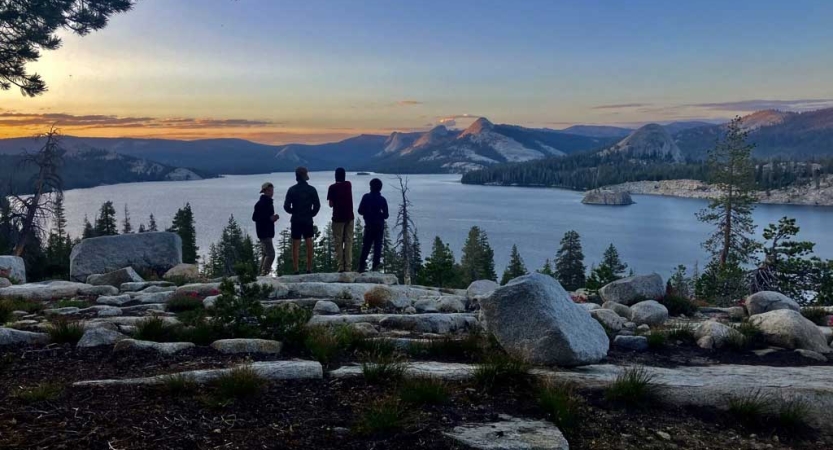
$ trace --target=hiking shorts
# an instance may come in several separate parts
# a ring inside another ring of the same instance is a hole
[[[310,239],[314,238],[314,225],[312,221],[307,222],[292,222],[290,232],[291,230],[291,238],[294,240],[306,239]]]

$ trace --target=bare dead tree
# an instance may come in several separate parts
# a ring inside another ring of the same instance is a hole
[[[395,227],[398,231],[395,246],[402,258],[403,270],[403,280],[405,285],[410,285],[412,281],[412,273],[411,262],[413,254],[413,246],[415,229],[415,224],[411,218],[410,211],[412,204],[408,196],[408,179],[397,175],[399,187],[395,189],[401,194],[401,202],[399,208]]]
[[[63,161],[63,151],[60,145],[60,131],[52,125],[49,131],[37,137],[46,141],[39,151],[32,153],[25,153],[20,163],[19,170],[23,172],[30,167],[35,167],[36,171],[31,180],[32,195],[13,195],[11,203],[11,215],[20,225],[20,232],[12,254],[22,257],[28,243],[36,236],[45,236],[45,223],[53,214],[52,204],[54,195],[61,195],[63,183],[59,172]]]

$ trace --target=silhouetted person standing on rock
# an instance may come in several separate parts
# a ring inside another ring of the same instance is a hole
[[[308,184],[309,176],[306,167],[298,167],[295,171],[297,183],[288,190],[284,204],[284,210],[291,215],[291,236],[293,244],[293,267],[295,274],[299,274],[299,263],[300,243],[301,239],[305,240],[306,247],[307,273],[312,273],[313,259],[313,250],[314,224],[313,219],[318,213],[320,209],[320,201],[316,189]]]
[[[333,210],[332,223],[336,258],[339,272],[347,272],[351,270],[354,221],[352,186],[350,182],[346,180],[346,172],[344,168],[337,168],[335,172],[335,183],[329,187],[327,197],[330,206]]]
[[[373,246],[373,258],[372,271],[378,271],[380,265],[385,223],[389,216],[387,201],[381,194],[383,184],[381,180],[373,178],[370,182],[370,193],[365,194],[362,199],[358,210],[359,214],[363,216],[365,223],[364,237],[359,272],[365,272],[367,261],[371,246]]]
[[[260,267],[260,274],[265,276],[270,274],[275,257],[275,251],[273,243],[273,239],[275,235],[275,223],[280,217],[275,213],[273,201],[274,187],[272,183],[267,182],[262,185],[260,198],[254,207],[252,218],[256,225],[256,233],[261,245],[263,255]]]

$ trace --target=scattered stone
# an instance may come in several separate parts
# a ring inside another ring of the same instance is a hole
[[[833,340],[833,328],[824,326],[819,326],[819,330],[822,332],[825,337],[829,345]]]
[[[12,284],[10,280],[6,278],[2,277],[0,277],[0,289],[12,286]]]
[[[282,347],[282,343],[274,340],[254,339],[225,339],[212,342],[211,347],[220,352],[226,354],[252,353],[265,354],[280,354]]]
[[[129,303],[133,301],[132,297],[128,294],[121,294],[123,295],[111,296],[99,296],[95,303],[102,305],[121,306]]]
[[[438,313],[439,311],[438,307],[437,302],[432,299],[424,299],[414,302],[413,306],[418,313]]]
[[[463,297],[453,296],[441,296],[437,302],[437,307],[439,312],[446,313],[461,313],[466,311],[465,302]]]
[[[87,285],[85,284],[78,289],[78,295],[96,297],[104,295],[116,295],[119,293],[119,289],[115,287],[107,285],[98,285],[100,286]]]
[[[486,330],[493,334],[504,349],[511,354],[537,364],[555,364],[565,366],[574,366],[599,362],[606,356],[609,346],[609,340],[602,326],[585,310],[573,302],[569,295],[553,277],[534,273],[513,280],[497,290],[490,296],[481,300],[482,312],[486,320]]]
[[[219,294],[220,283],[196,283],[192,284],[188,284],[178,287],[175,292],[177,294],[195,294],[199,296],[211,296]]]
[[[49,336],[44,333],[40,333],[17,330],[16,329],[0,327],[0,346],[19,344],[44,344],[49,342]]]
[[[130,339],[125,339],[116,343],[114,347],[114,352],[128,351],[133,350],[152,350],[163,354],[170,355],[195,347],[195,344],[188,342],[169,342],[163,343]]]
[[[760,328],[764,337],[769,344],[789,349],[804,349],[826,354],[832,351],[824,335],[813,322],[803,317],[800,312],[789,309],[781,309],[754,315],[750,318],[752,323]]]
[[[7,282],[13,279],[18,283],[26,283],[27,280],[26,275],[25,262],[21,257],[9,255],[2,255],[0,258],[0,272],[4,272],[4,278],[7,278]]]
[[[363,297],[366,304],[375,307],[391,307],[401,309],[412,305],[411,300],[405,295],[387,286],[377,285],[366,291]],[[418,312],[419,308],[414,304]]]
[[[726,308],[730,320],[736,321],[740,321],[746,318],[746,309],[741,306],[730,307]]]
[[[165,311],[165,304],[143,304],[139,305],[124,307],[120,309],[125,313],[133,314],[134,313],[145,313],[149,311],[153,312],[158,311]]]
[[[643,324],[636,327],[636,331],[640,333],[646,333],[650,331],[650,326],[646,324]]]
[[[143,290],[152,287],[156,286],[161,287],[176,287],[173,283],[166,281],[153,281],[149,282],[133,282],[123,283],[120,287],[121,292],[134,292]]]
[[[129,266],[137,270],[150,270],[162,273],[182,262],[182,245],[181,238],[174,232],[146,232],[84,239],[73,247],[70,257],[70,275],[72,280],[85,280],[90,274],[104,273]]]
[[[213,308],[216,302],[220,297],[220,295],[217,295],[213,296],[209,296],[204,298],[203,303],[204,307],[207,309]]]
[[[175,291],[166,291],[154,293],[149,293],[145,294],[143,290],[138,293],[129,294],[132,301],[137,302],[141,304],[155,304],[166,303],[169,299],[175,295]]]
[[[96,328],[92,329],[87,329],[82,337],[76,345],[77,348],[89,348],[108,345],[112,345],[127,338],[128,337],[119,332],[104,328]]]
[[[111,317],[120,316],[124,314],[121,308],[115,306],[103,305],[93,305],[93,306],[86,308],[80,310],[79,313],[84,314],[89,313],[93,313],[99,317]]]
[[[249,367],[262,378],[269,380],[314,379],[323,379],[323,368],[320,363],[311,361],[268,361],[266,362],[255,362],[241,367]],[[157,385],[163,383],[173,375],[182,376],[197,384],[205,384],[223,375],[227,374],[234,369],[213,369],[182,372],[175,374],[160,375],[142,378],[107,380],[96,380],[76,382],[71,385],[75,387],[82,387],[95,386],[102,387],[118,385]]]
[[[167,292],[176,292],[176,286],[149,286],[141,291],[135,295],[153,294]]]
[[[490,280],[478,280],[471,283],[467,289],[466,294],[467,298],[472,299],[482,296],[487,296],[492,294],[496,290],[501,286],[494,281]]]
[[[752,316],[776,310],[790,310],[800,312],[800,307],[795,301],[780,293],[771,291],[761,291],[747,297],[745,301],[746,308],[750,316]]]
[[[646,324],[651,326],[655,326],[663,324],[668,319],[669,315],[667,308],[665,306],[654,300],[648,300],[637,303],[631,307],[633,315],[632,320],[639,325]]]
[[[753,350],[753,353],[760,357],[763,357],[776,352],[781,351],[781,349],[775,348],[767,348],[765,349],[761,349]]]
[[[317,315],[334,315],[340,313],[340,309],[338,305],[331,301],[321,300],[316,302],[312,312]]]
[[[372,337],[377,336],[381,333],[372,324],[368,323],[355,323],[351,325],[351,328],[361,336],[366,337]]]
[[[448,381],[461,381],[468,380],[474,377],[476,366],[470,364],[423,361],[416,362],[403,363],[403,376],[406,378],[430,378]],[[357,365],[347,365],[328,373],[331,378],[354,378],[363,376],[362,366]]]
[[[669,441],[671,440],[671,436],[669,433],[661,431],[656,431],[657,435],[664,440]]]
[[[665,285],[662,278],[659,274],[653,273],[649,275],[640,275],[624,278],[613,282],[601,288],[599,294],[604,302],[611,302],[620,303],[626,305],[631,305],[644,300],[650,300],[661,299],[665,294]]]
[[[699,340],[705,337],[711,337],[711,345],[707,347],[700,346],[703,348],[713,348],[711,347],[722,348],[731,337],[739,334],[740,333],[733,328],[724,324],[713,320],[709,320],[701,323],[693,330],[695,338],[698,339],[698,345],[701,344]]]
[[[796,349],[794,352],[805,358],[811,359],[822,362],[826,362],[829,360],[825,356],[819,353],[810,350],[800,349]]]
[[[599,309],[601,309],[601,306],[594,303],[578,303],[578,305],[585,309],[589,312]]]
[[[106,273],[102,274],[92,274],[87,277],[86,282],[88,284],[96,286],[107,285],[119,288],[122,284],[132,282],[142,282],[145,280],[131,267],[124,267],[124,268]]]
[[[199,281],[201,277],[198,266],[194,264],[180,263],[165,272],[162,278],[165,280],[183,280],[191,282]]]
[[[619,335],[614,338],[613,344],[617,347],[624,350],[640,351],[646,351],[648,348],[648,339],[644,336],[635,336]]]
[[[469,424],[456,427],[450,432],[444,434],[469,448],[483,450],[569,450],[569,444],[559,429],[549,422],[520,419],[501,414],[499,422],[480,424]]]
[[[713,336],[709,335],[706,335],[699,338],[696,343],[701,348],[709,350],[713,349],[715,346],[715,340]]]
[[[613,311],[620,316],[628,320],[628,321],[632,320],[632,316],[633,314],[630,307],[626,305],[619,303],[608,301],[603,303],[601,307],[605,309],[608,309]]]
[[[632,322],[626,322],[623,326],[624,329],[629,330],[636,330],[638,327],[636,323]]]
[[[45,309],[43,312],[44,315],[50,315],[61,316],[74,315],[80,313],[80,308],[76,307],[64,307],[60,308]]]
[[[409,306],[403,310],[403,313],[408,314],[415,314],[417,313],[416,308],[412,307],[414,306]]]
[[[590,315],[600,323],[608,330],[615,332],[620,332],[623,328],[626,320],[611,310],[601,308],[590,311]]]

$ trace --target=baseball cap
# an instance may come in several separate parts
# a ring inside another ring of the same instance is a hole
[[[265,182],[264,184],[263,182],[260,192],[263,193],[268,189],[274,187],[272,183],[270,182]]]

